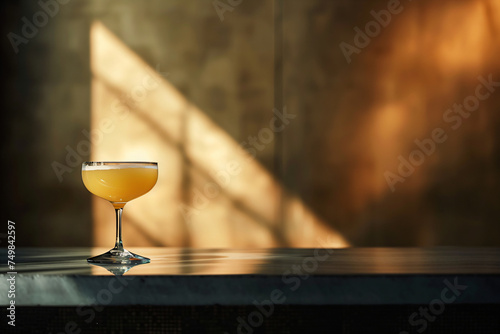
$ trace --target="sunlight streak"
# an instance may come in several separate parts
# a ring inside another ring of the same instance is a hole
[[[319,219],[297,198],[286,194],[281,186],[266,169],[198,108],[192,104],[170,83],[147,64],[114,35],[101,22],[93,22],[91,29],[92,114],[92,128],[94,132],[101,131],[103,139],[92,143],[92,160],[136,160],[159,161],[159,179],[155,188],[148,194],[127,204],[124,211],[124,241],[126,245],[137,246],[244,247],[274,247],[282,245],[293,247],[314,247],[319,245],[318,238],[329,240],[328,247],[345,247],[349,245],[341,235]],[[108,246],[114,235],[113,213],[110,205],[99,199],[94,198],[94,246]],[[285,209],[288,218],[284,228],[278,225],[276,214],[283,195],[291,197]]]

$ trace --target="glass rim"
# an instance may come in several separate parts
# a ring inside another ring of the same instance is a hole
[[[129,165],[133,164],[140,165],[158,165],[158,162],[154,162],[136,161],[87,161],[82,163],[82,166],[88,166],[109,165],[124,165],[128,164]]]

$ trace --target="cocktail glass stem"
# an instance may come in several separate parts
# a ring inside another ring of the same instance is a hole
[[[91,263],[108,264],[124,264],[133,265],[145,263],[149,263],[150,259],[137,254],[131,252],[124,248],[122,240],[122,217],[123,207],[125,203],[112,203],[115,209],[116,219],[116,237],[115,244],[114,248],[103,254],[87,259],[87,261]]]
[[[116,238],[114,250],[117,250],[123,252],[124,250],[121,233],[122,229],[122,216],[123,208],[115,208],[116,220]]]

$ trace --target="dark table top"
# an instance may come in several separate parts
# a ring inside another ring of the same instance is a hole
[[[139,275],[143,276],[158,275],[279,275],[296,265],[304,266],[309,270],[311,275],[365,275],[400,274],[500,274],[500,248],[467,248],[444,247],[440,248],[372,248],[314,249],[199,249],[177,248],[130,248],[131,251],[151,258],[151,263],[135,266],[126,275]],[[17,248],[15,256],[16,270],[19,274],[36,275],[82,275],[86,276],[113,275],[109,271],[101,267],[87,263],[85,258],[99,254],[108,249],[101,248]],[[7,251],[3,248],[0,252],[2,259],[7,260]],[[0,274],[9,271],[7,267],[1,267]]]
[[[205,305],[209,304],[236,305],[249,304],[256,300],[267,300],[278,294],[285,296],[284,304],[344,305],[353,304],[427,304],[434,299],[439,299],[444,289],[457,292],[456,303],[500,303],[500,248],[363,248],[329,249],[257,249],[251,250],[229,249],[145,248],[132,248],[128,250],[151,258],[151,263],[127,268],[114,266],[105,268],[87,263],[86,258],[103,252],[108,249],[92,248],[17,248],[15,254],[16,304],[21,306],[42,305],[85,305],[95,303],[99,296],[113,296],[107,304],[116,305],[140,304],[167,305]],[[3,265],[0,274],[0,292],[8,288],[9,268]],[[3,292],[0,296],[0,305],[6,305],[9,301]],[[1,249],[0,258],[7,260],[7,250]]]

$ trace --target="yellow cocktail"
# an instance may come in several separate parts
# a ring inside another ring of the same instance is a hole
[[[111,202],[115,209],[116,215],[116,236],[115,247],[106,253],[87,259],[89,263],[131,265],[150,262],[150,259],[130,252],[123,247],[121,236],[121,218],[124,205],[129,201],[143,195],[153,188],[157,181],[158,175],[158,168],[157,163],[151,162],[86,162],[82,164],[82,180],[88,190],[92,193]]]
[[[158,169],[148,166],[139,168],[125,165],[118,168],[99,167],[82,170],[82,179],[87,189],[92,193],[111,202],[115,207],[122,207],[129,201],[143,195],[153,188],[156,183],[158,175]]]

